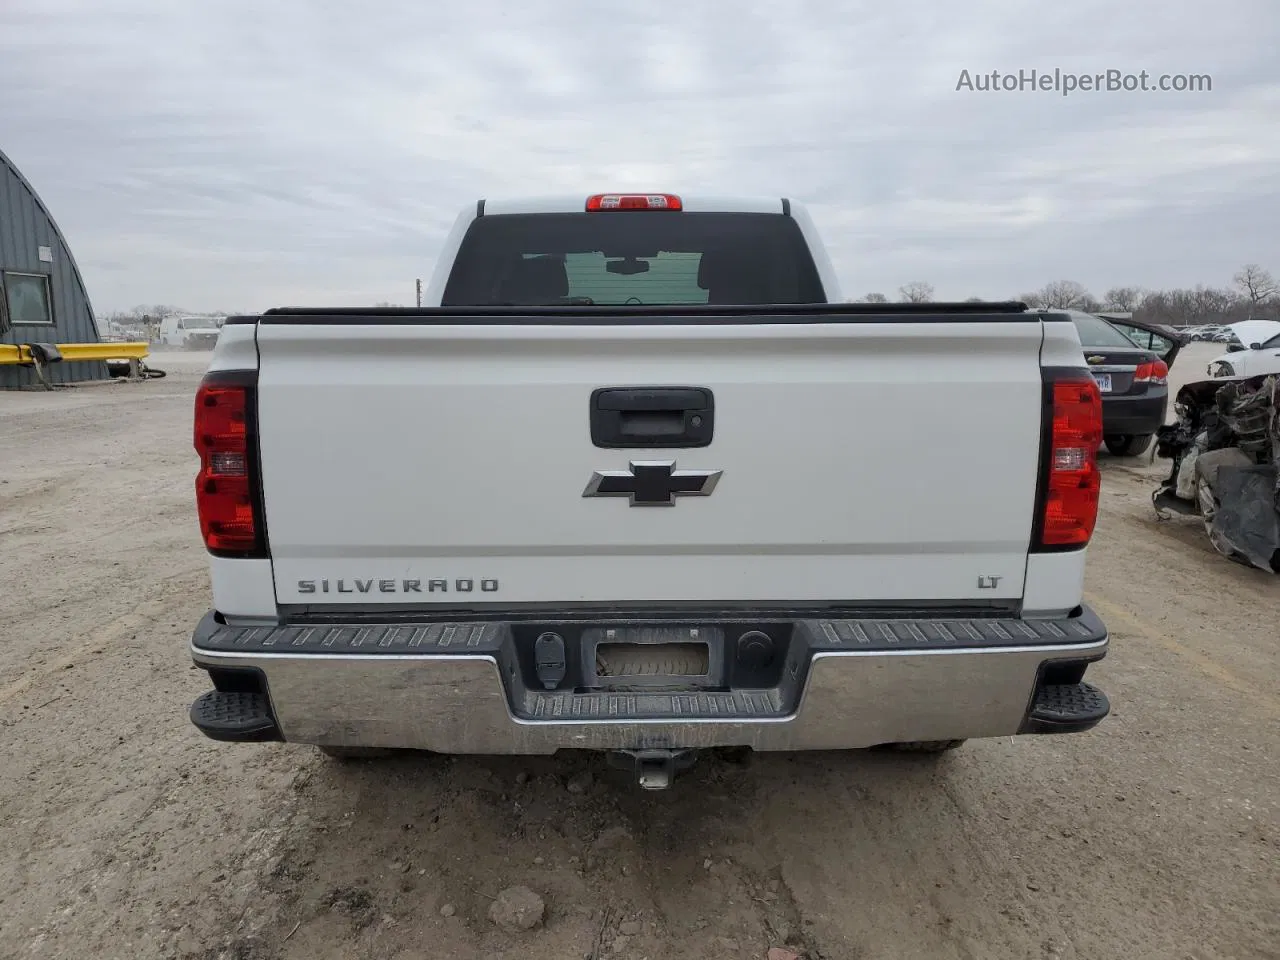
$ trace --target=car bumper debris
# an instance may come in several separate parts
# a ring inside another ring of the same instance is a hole
[[[1280,570],[1280,377],[1272,375],[1248,378],[1218,379],[1189,383],[1180,390],[1175,401],[1176,422],[1159,429],[1157,453],[1172,460],[1172,470],[1152,496],[1159,516],[1166,517],[1172,512],[1202,517],[1212,546],[1228,558],[1272,573]]]

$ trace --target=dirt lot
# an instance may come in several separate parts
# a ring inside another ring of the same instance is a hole
[[[417,758],[342,768],[303,746],[212,744],[187,723],[186,707],[207,685],[186,653],[189,629],[210,604],[206,568],[193,517],[190,402],[203,357],[164,356],[167,380],[0,396],[0,958],[476,958],[661,960],[759,958],[783,943],[808,960],[903,958],[1095,958],[1215,960],[1280,957],[1280,666],[1280,580],[1222,560],[1191,521],[1155,522],[1149,502],[1152,468],[1136,461],[1107,461],[1103,512],[1089,563],[1088,594],[1113,631],[1113,654],[1090,674],[1114,699],[1113,717],[1088,735],[973,742],[938,763],[861,753],[705,762],[667,794],[643,795],[587,757],[523,760]],[[526,884],[547,898],[547,926],[520,938],[503,933],[486,918],[492,896],[511,884]],[[1180,357],[1174,373],[1197,378],[1208,347]]]

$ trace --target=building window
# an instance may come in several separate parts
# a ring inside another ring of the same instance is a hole
[[[47,275],[6,272],[3,276],[5,297],[7,305],[8,323],[11,327],[33,325],[52,325],[54,321],[51,302],[49,279]]]

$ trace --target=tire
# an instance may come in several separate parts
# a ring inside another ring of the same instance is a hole
[[[1104,437],[1104,442],[1109,453],[1115,456],[1139,456],[1149,448],[1154,436],[1152,433],[1145,435],[1109,435]]]
[[[396,752],[392,750],[384,748],[333,746],[323,745],[316,747],[320,752],[331,759],[342,762],[347,762],[383,758],[391,756]]]
[[[964,739],[954,739],[950,740],[928,741],[915,741],[886,744],[885,748],[894,752],[915,754],[936,755],[951,751],[959,747],[967,741]]]

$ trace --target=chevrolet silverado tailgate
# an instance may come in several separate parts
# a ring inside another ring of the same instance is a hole
[[[1042,421],[1041,323],[1033,317],[888,318],[843,322],[819,315],[800,321],[665,322],[440,319],[268,316],[259,321],[258,423],[268,542],[279,604],[457,606],[575,603],[987,600],[1021,597],[1034,511]]]

